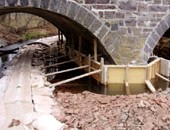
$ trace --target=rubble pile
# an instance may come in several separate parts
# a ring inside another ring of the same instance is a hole
[[[152,94],[148,94],[144,93],[144,94],[125,96],[125,95],[112,96],[96,94],[86,91],[82,93],[74,94],[67,92],[64,93],[60,92],[56,93],[55,100],[57,108],[54,105],[54,115],[59,121],[68,125],[68,130],[71,128],[77,129],[90,130],[120,130],[124,129],[139,130],[169,130],[170,128],[170,88],[165,91],[159,92]],[[58,114],[58,106],[63,113]]]

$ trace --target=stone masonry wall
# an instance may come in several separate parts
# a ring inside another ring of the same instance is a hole
[[[165,15],[169,14],[170,10],[170,0],[75,0],[75,1],[84,6],[90,10],[101,19],[105,22],[105,24],[109,27],[111,31],[116,32],[117,32],[120,39],[117,41],[117,45],[114,52],[114,58],[116,59],[116,63],[121,64],[126,64],[133,60],[140,60],[141,62],[141,58],[145,61],[147,60],[154,47],[152,46],[148,49],[145,44],[151,44],[149,43],[145,43],[148,38],[148,37],[153,30],[162,19]],[[157,40],[153,42],[157,43]],[[161,37],[158,32],[157,34]],[[165,29],[164,32],[166,31]]]
[[[0,7],[7,6],[26,6],[40,8],[45,9],[64,15],[80,24],[86,28],[97,37],[115,62],[118,64],[127,64],[134,60],[142,63],[147,61],[155,46],[158,41],[170,26],[170,0],[0,0]]]

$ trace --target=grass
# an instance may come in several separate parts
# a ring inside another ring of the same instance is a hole
[[[42,38],[43,37],[48,36],[48,33],[44,31],[39,31],[41,32],[27,32],[21,35],[21,37],[24,41],[27,40],[38,38]]]

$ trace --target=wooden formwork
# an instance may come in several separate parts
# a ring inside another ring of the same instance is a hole
[[[153,79],[161,78],[166,81],[169,82],[169,79],[168,79],[160,74],[161,62],[160,63],[161,59],[160,57],[149,64],[145,65],[139,65],[141,66],[135,65],[104,65],[103,74],[104,72],[104,74],[102,78],[104,82],[102,83],[106,85],[119,83],[120,84],[125,84],[125,87],[128,87],[130,83],[131,84],[146,84],[151,91],[154,92],[156,91],[154,87],[150,81]]]
[[[96,49],[94,56],[95,56],[94,60],[93,58],[82,53],[81,54],[81,49],[77,50],[72,50],[71,48],[67,47],[69,53],[68,55],[70,58],[75,60],[66,61],[61,63],[57,63],[52,65],[45,66],[45,68],[58,65],[69,62],[75,62],[79,67],[74,68],[62,71],[49,74],[46,76],[56,74],[79,69],[83,69],[86,73],[83,75],[79,76],[69,79],[66,80],[66,82],[70,82],[70,81],[85,77],[86,76],[90,76],[102,84],[106,85],[113,84],[124,84],[127,94],[130,94],[129,88],[130,84],[146,84],[151,91],[154,92],[156,91],[154,87],[151,82],[152,79],[156,79],[159,77],[168,82],[170,80],[160,74],[161,64],[161,58],[158,58],[150,63],[146,65],[104,65],[104,61],[98,62],[97,59],[97,51]],[[81,36],[79,40],[81,43]],[[65,81],[64,81],[60,83],[65,83]],[[95,39],[94,43],[96,43]],[[67,54],[62,53],[65,55]],[[93,45],[96,46],[95,44]]]
[[[79,60],[75,61],[75,64],[76,62],[79,66],[80,62],[82,66],[83,65],[89,65],[90,69],[90,71],[93,71],[101,69],[101,63],[93,60],[92,61],[90,56],[90,58],[87,56],[81,53],[81,55],[78,51],[74,50],[74,57],[79,57],[77,56],[81,57],[81,62]],[[99,82],[101,82],[102,79],[101,78],[102,73],[98,73],[91,75],[93,78]],[[89,71],[89,68],[85,68],[84,71],[87,72]]]
[[[128,88],[130,84],[146,84],[151,91],[154,92],[156,91],[154,87],[150,81],[153,79],[157,79],[159,77],[169,82],[169,80],[160,74],[161,58],[159,58],[146,65],[105,65],[93,60],[90,60],[90,69],[92,70],[96,70],[101,69],[101,72],[90,76],[94,77],[93,78],[102,84],[106,85],[113,84],[124,84],[127,92],[128,94]],[[89,59],[86,55],[82,54],[81,55],[78,51],[74,51],[74,56],[76,57],[80,56],[81,60],[74,61],[78,64],[85,65],[89,65]],[[87,72],[90,70],[87,68],[83,69]]]

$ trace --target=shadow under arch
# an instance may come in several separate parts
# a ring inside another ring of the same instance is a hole
[[[153,50],[158,42],[164,34],[170,27],[170,13],[168,14],[161,19],[155,27],[147,38],[145,42],[144,46],[142,50],[142,57],[144,61],[148,61],[149,58],[153,51]]]
[[[114,63],[113,59],[110,55],[108,51],[106,49],[104,45],[101,41],[101,40],[104,36],[104,34],[102,34],[101,35],[99,30],[101,30],[101,34],[102,32],[103,25],[101,24],[99,28],[95,22],[95,20],[92,22],[96,24],[96,27],[92,28],[92,25],[90,25],[91,27],[91,31],[88,27],[84,26],[78,22],[73,19],[72,19],[69,17],[65,16],[62,14],[51,11],[53,10],[49,10],[33,7],[28,7],[18,6],[14,7],[12,6],[8,6],[6,7],[0,7],[0,15],[2,15],[10,13],[27,13],[35,15],[41,17],[46,20],[48,21],[55,26],[60,30],[61,30],[64,35],[73,35],[77,36],[81,34],[83,38],[87,41],[92,41],[93,43],[93,39],[96,38],[98,42],[98,47],[102,54],[105,55],[106,59],[107,59],[108,63]],[[96,31],[99,31],[96,36]],[[98,19],[96,17],[96,19],[98,23]],[[106,33],[108,31],[107,29]],[[87,45],[88,47],[88,44]]]

